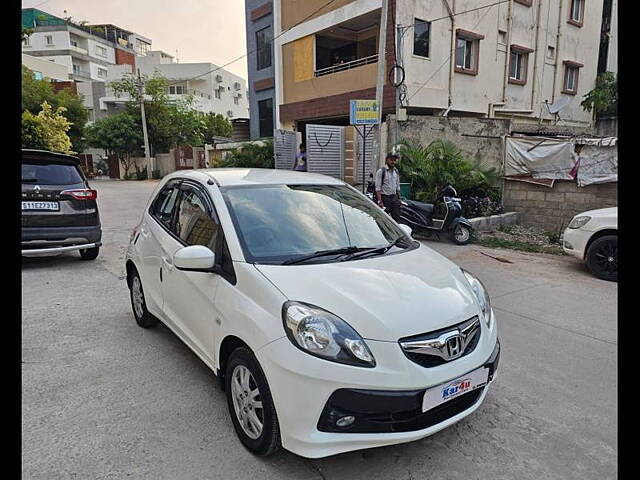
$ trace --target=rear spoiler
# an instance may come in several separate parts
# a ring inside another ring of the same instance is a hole
[[[60,153],[43,150],[29,149],[22,149],[22,159],[25,160],[53,161],[57,163],[79,166],[80,164],[80,159],[76,156]]]

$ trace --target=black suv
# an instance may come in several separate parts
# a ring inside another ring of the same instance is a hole
[[[87,180],[79,167],[80,162],[77,157],[47,151],[22,149],[22,257],[33,257],[78,250],[83,260],[93,260],[98,256],[102,233],[97,204],[97,192],[89,187]]]

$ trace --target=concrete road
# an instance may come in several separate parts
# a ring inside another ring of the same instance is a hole
[[[137,223],[156,182],[94,181],[103,223],[104,245],[96,262],[81,262],[77,253],[42,259],[26,259],[23,264],[22,354],[23,358],[23,479],[111,479],[134,478],[167,479],[486,479],[608,479],[617,477],[617,285],[593,278],[582,264],[570,258],[490,249],[472,245],[460,247],[444,242],[424,242],[480,277],[487,286],[498,321],[502,350],[499,374],[482,406],[463,421],[424,440],[406,444],[349,453],[318,460],[307,460],[285,451],[267,459],[253,457],[239,444],[228,414],[224,395],[208,368],[164,326],[146,331],[137,327],[132,317],[124,274],[123,257],[130,232]]]

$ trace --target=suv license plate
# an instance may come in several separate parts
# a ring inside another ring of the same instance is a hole
[[[22,201],[22,210],[41,210],[60,211],[59,202],[28,202]]]
[[[488,368],[482,367],[467,374],[435,387],[426,390],[423,398],[422,413],[461,395],[469,392],[483,386],[487,383],[488,375]]]

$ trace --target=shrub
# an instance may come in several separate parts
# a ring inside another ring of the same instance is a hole
[[[253,168],[274,168],[274,161],[273,140],[265,140],[262,145],[251,143],[245,143],[240,147],[232,150],[223,159],[218,162],[217,167],[230,167]]]

